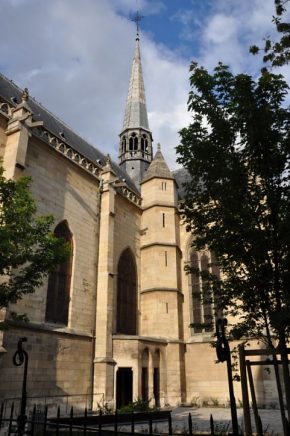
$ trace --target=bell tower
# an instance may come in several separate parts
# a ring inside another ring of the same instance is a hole
[[[119,164],[122,169],[126,171],[139,188],[141,180],[142,180],[152,160],[152,134],[149,127],[146,103],[140,51],[139,24],[142,17],[137,13],[134,20],[137,25],[137,31],[133,61],[124,118],[123,128],[120,134],[119,157]]]

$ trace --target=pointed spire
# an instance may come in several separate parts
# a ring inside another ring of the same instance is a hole
[[[135,45],[135,49],[130,78],[128,95],[126,105],[124,121],[123,126],[123,130],[133,128],[143,128],[149,131],[149,127],[146,104],[145,93],[141,61],[140,49],[139,36],[137,32],[137,35]]]
[[[125,111],[123,129],[120,134],[119,153],[119,159],[121,168],[128,173],[138,187],[152,159],[152,134],[149,127],[146,104],[145,93],[142,69],[140,51],[139,35],[137,26],[137,35],[135,45],[135,49],[130,79],[129,88]],[[137,25],[141,17],[138,14]]]
[[[167,164],[161,151],[161,146],[159,142],[157,146],[157,151],[155,155],[153,160],[148,168],[148,169],[143,180],[142,179],[142,183],[153,178],[155,178],[174,179],[169,169]]]

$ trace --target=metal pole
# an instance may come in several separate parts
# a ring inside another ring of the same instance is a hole
[[[232,373],[232,369],[230,349],[228,341],[225,335],[225,328],[227,325],[227,318],[220,319],[222,318],[216,320],[216,336],[217,334],[216,350],[217,356],[219,361],[222,362],[227,361],[227,367],[228,381],[230,402],[231,410],[232,426],[233,434],[237,436],[239,435],[239,429],[238,424],[236,403],[234,393]]]
[[[26,388],[27,382],[28,360],[28,355],[26,351],[22,347],[23,342],[27,342],[27,338],[23,337],[18,340],[17,349],[13,356],[13,364],[16,366],[21,366],[24,362],[24,368],[22,388],[21,406],[20,413],[17,419],[17,431],[19,436],[23,435],[25,429],[25,425],[27,421],[26,410],[27,393]]]

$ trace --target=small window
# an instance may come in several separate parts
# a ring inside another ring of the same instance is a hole
[[[168,260],[167,251],[165,251],[164,253],[165,257],[164,255],[165,259],[165,265],[167,268],[168,264]]]
[[[166,190],[166,182],[162,182],[162,186],[161,184],[162,190]]]
[[[162,219],[163,229],[165,226],[165,213],[163,213],[162,215]]]

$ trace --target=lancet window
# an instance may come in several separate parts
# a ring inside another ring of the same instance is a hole
[[[208,280],[208,274],[213,274],[219,278],[219,270],[215,263],[214,257],[210,252],[199,253],[191,250],[190,255],[190,265],[193,269],[189,276],[190,278],[190,290],[192,297],[192,306],[191,321],[193,325],[193,333],[213,332],[214,328],[214,296]]]
[[[48,283],[47,296],[45,321],[64,325],[68,325],[68,317],[70,297],[70,293],[72,269],[72,257],[73,249],[72,234],[65,220],[57,225],[54,231],[54,236],[64,238],[71,248],[71,255],[67,260],[57,266],[57,269],[49,275]]]
[[[122,254],[118,263],[117,280],[117,308],[116,312],[117,316],[116,323],[116,327],[117,333],[132,335],[137,334],[137,274],[136,270],[135,259],[130,249],[128,247]]]

